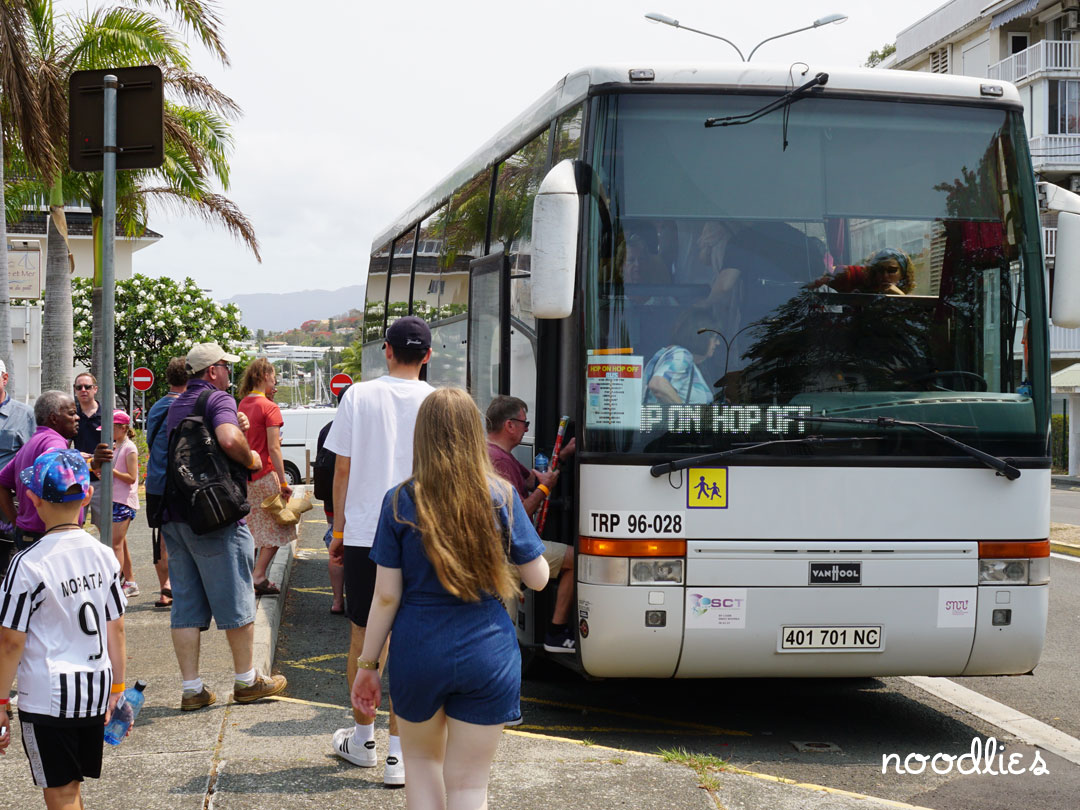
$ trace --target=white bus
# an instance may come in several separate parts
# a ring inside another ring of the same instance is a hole
[[[768,66],[595,66],[570,74],[402,215],[372,244],[365,323],[364,379],[383,373],[379,350],[387,323],[410,311],[428,318],[435,338],[429,382],[466,388],[482,410],[497,393],[526,400],[533,429],[525,442],[550,454],[560,414],[569,414],[578,449],[553,495],[544,538],[575,544],[577,653],[554,657],[596,677],[846,676],[1025,673],[1039,662],[1047,617],[1049,557],[1049,417],[1048,294],[1041,251],[1039,211],[1019,96],[1010,84],[959,77],[875,70],[800,71]],[[1076,258],[1080,199],[1052,186],[1046,195],[1061,213],[1054,313],[1059,326],[1080,324]],[[517,609],[518,638],[526,651],[539,647],[551,606],[550,590]],[[880,251],[902,271],[881,283]]]

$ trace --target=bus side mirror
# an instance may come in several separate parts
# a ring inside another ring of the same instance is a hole
[[[1070,328],[1080,327],[1080,214],[1061,212],[1058,216],[1055,268],[1053,282],[1051,310],[1052,321],[1055,326]]]
[[[532,226],[531,289],[533,316],[543,319],[560,319],[570,316],[573,307],[575,274],[581,207],[581,195],[578,188],[579,172],[573,159],[560,162],[549,171],[540,186],[534,202]]]

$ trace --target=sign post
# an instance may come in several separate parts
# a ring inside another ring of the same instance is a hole
[[[102,230],[102,313],[103,339],[100,363],[101,375],[102,441],[111,437],[115,402],[115,282],[114,250],[116,233],[116,169],[156,168],[163,163],[163,83],[160,68],[149,66],[73,72],[69,80],[69,163],[74,171],[101,171],[103,195]],[[113,479],[111,462],[101,465],[100,484],[103,520],[99,528],[101,542],[111,548],[112,527],[111,514]],[[118,92],[126,89],[123,106],[118,116]],[[118,146],[118,128],[123,145]],[[98,147],[97,140],[99,132],[102,138]],[[97,100],[100,91],[103,103]]]
[[[340,397],[342,391],[353,383],[351,376],[345,373],[338,373],[331,378],[330,387],[332,394],[336,397]]]

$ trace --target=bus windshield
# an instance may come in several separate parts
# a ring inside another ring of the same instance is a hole
[[[1022,361],[1027,346],[1039,357],[1045,337],[1040,231],[1022,119],[1017,111],[996,108],[827,97],[827,92],[746,124],[706,129],[705,119],[754,113],[774,97],[752,95],[643,93],[605,95],[592,99],[588,160],[596,179],[590,196],[585,274],[585,448],[598,453],[700,453],[813,434],[852,438],[815,447],[814,454],[956,455],[955,449],[918,431],[891,431],[886,437],[863,425],[801,421],[798,416],[891,417],[954,427],[938,429],[991,454],[1045,456],[1046,370]],[[775,445],[790,454],[799,444]]]

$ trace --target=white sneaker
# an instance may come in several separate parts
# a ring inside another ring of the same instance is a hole
[[[403,760],[397,756],[391,755],[386,757],[385,763],[384,780],[384,785],[389,786],[403,786],[405,783],[405,770]]]
[[[362,767],[374,767],[377,763],[377,757],[374,740],[367,741],[358,749],[353,740],[354,729],[350,727],[336,730],[333,735],[333,748],[336,755],[355,765]]]
[[[138,596],[140,592],[138,585],[133,581],[125,581],[122,587],[122,589],[126,597],[131,597]]]

